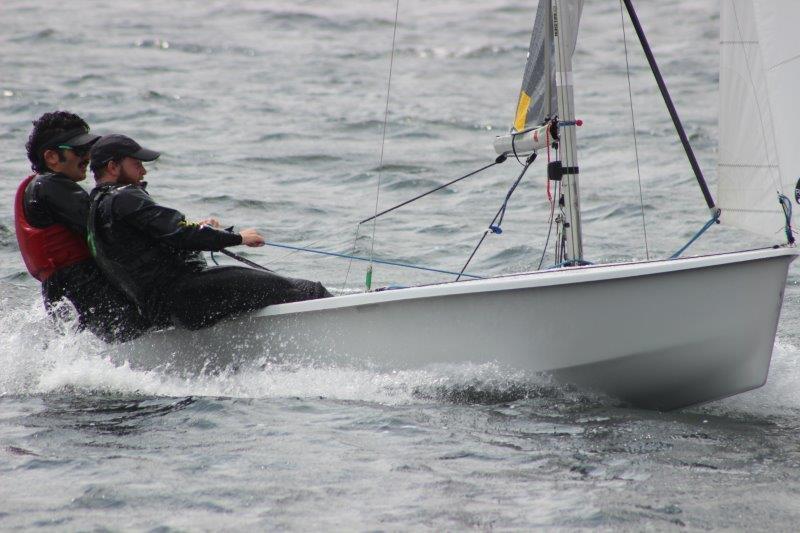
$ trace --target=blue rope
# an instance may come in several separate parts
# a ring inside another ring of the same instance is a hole
[[[432,272],[451,275],[458,275],[459,273],[455,272],[408,264],[376,259],[372,259],[368,258],[351,255],[299,247],[284,244],[269,242],[263,243],[268,246],[292,250],[301,251],[349,259],[383,264]],[[470,274],[461,274],[464,276],[475,279],[484,279],[484,277]]]
[[[684,246],[672,255],[669,259],[674,259],[678,258],[681,254],[715,223],[718,223],[719,219],[719,213],[718,211]]]

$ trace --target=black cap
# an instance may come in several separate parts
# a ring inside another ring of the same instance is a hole
[[[129,137],[119,134],[112,134],[101,137],[92,147],[91,152],[91,164],[92,168],[97,168],[101,167],[113,159],[124,157],[131,157],[138,160],[148,162],[157,159],[160,155],[160,153],[143,147]]]
[[[89,133],[84,128],[76,128],[71,130],[60,133],[47,140],[42,146],[43,149],[55,147],[59,145],[64,145],[72,147],[79,147],[91,144],[99,140],[101,136]]]

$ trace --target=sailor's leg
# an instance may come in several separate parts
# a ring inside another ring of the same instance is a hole
[[[85,279],[83,284],[79,285],[72,291],[71,300],[82,315],[85,327],[95,335],[107,342],[123,342],[134,339],[153,327],[152,323],[141,314],[136,305],[132,302],[97,269]]]
[[[85,328],[106,342],[118,342],[130,340],[137,337],[152,326],[139,312],[135,305],[120,291],[107,280],[93,262],[89,261],[65,268],[55,274],[42,285],[46,303],[65,297],[72,303],[78,314],[80,329]]]
[[[318,282],[283,277],[269,272],[235,266],[211,268],[182,278],[168,295],[168,305],[175,324],[190,329],[197,329],[211,325],[224,318],[237,314],[262,308],[269,305],[328,297],[330,293]]]
[[[68,298],[63,286],[56,278],[58,272],[42,283],[42,294],[45,310],[54,327],[62,334],[67,334],[69,325],[73,326],[79,330],[83,329],[83,325],[82,318]]]

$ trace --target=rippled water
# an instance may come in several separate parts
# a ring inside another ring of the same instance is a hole
[[[494,135],[505,130],[513,116],[534,8],[512,0],[428,2],[401,0],[384,165],[378,167],[395,3],[200,1],[116,3],[86,0],[61,5],[5,0],[0,44],[0,160],[2,164],[0,231],[0,528],[109,529],[527,529],[535,527],[630,529],[706,528],[794,530],[797,518],[800,406],[798,355],[798,266],[793,266],[769,380],[760,390],[693,409],[664,414],[635,410],[608,399],[494,365],[427,368],[387,373],[333,366],[289,364],[216,376],[182,377],[115,366],[102,357],[104,346],[90,335],[53,332],[41,309],[37,285],[24,271],[13,234],[10,201],[17,183],[28,170],[23,148],[33,117],[62,107],[85,116],[97,133],[123,132],[164,153],[147,174],[152,195],[196,218],[212,215],[238,226],[256,225],[276,242],[350,253],[357,221],[374,213],[379,169],[382,182],[378,204],[382,209],[492,161]],[[586,256],[596,262],[645,257],[618,3],[587,2],[575,61],[576,107],[585,124],[579,132]],[[702,166],[713,183],[716,136],[717,4],[713,1],[641,2],[640,14]],[[510,162],[382,219],[376,227],[376,256],[453,270],[461,267],[519,170]],[[638,47],[629,41],[649,254],[660,258],[679,248],[707,220],[708,214]],[[524,270],[537,263],[548,225],[543,165],[537,164],[511,200],[502,235],[489,238],[470,268],[489,275]],[[360,290],[365,269],[334,259],[267,248],[247,251],[247,256],[286,274],[318,279],[337,290]],[[768,244],[726,228],[715,228],[691,249],[696,253]],[[441,276],[381,266],[375,273],[376,284],[432,282]],[[361,232],[356,253],[368,254],[371,230]]]

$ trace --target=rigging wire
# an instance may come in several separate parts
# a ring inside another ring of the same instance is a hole
[[[356,224],[354,240],[351,255],[355,254],[360,229],[361,225],[367,222],[375,220],[398,209],[463,180],[478,174],[496,165],[501,164],[507,160],[507,155],[501,154],[491,163],[445,183],[411,198],[360,221]],[[352,259],[350,260],[342,289],[346,288],[347,283],[352,264]],[[324,239],[320,239],[314,242],[319,242]]]
[[[350,261],[348,262],[348,266],[345,277],[342,287],[342,292],[344,292],[346,288],[353,261],[353,259],[356,249],[358,238],[359,236],[360,224],[356,224],[354,235],[353,243]]]
[[[455,275],[459,273],[420,265],[380,259],[373,259],[365,257],[353,256],[346,254],[306,248],[286,244],[271,242],[265,242],[264,245],[273,247],[296,250],[328,256],[368,262],[373,261],[376,263],[406,268]],[[464,276],[476,279],[483,279],[483,276],[465,273],[460,274]]]
[[[556,218],[556,237],[554,252],[555,265],[563,264],[566,254],[566,243],[567,237],[565,232],[567,231],[563,223],[567,218],[563,200],[564,196],[563,187],[563,180],[557,183],[557,193],[555,197],[558,204],[559,214]],[[556,160],[561,160],[560,149],[560,143],[556,151]],[[558,217],[560,217],[562,223],[558,224]]]
[[[538,265],[536,270],[540,270],[544,261],[546,254],[547,248],[551,236],[553,225],[555,209],[555,202],[552,198],[550,202],[551,206],[549,220],[548,231],[545,243],[542,250],[542,254]],[[553,187],[555,195],[559,193],[559,188],[557,184]],[[548,188],[549,186],[549,181],[550,181],[548,176]]]
[[[503,203],[500,208],[474,248],[458,275],[455,281],[459,281],[468,266],[489,233],[490,232],[497,234],[502,233],[501,225],[505,214],[507,205],[511,197],[530,166],[537,157],[537,153],[533,152],[526,160],[524,167],[512,185],[507,193]]]
[[[264,242],[265,246],[280,248],[342,258],[367,262],[372,261],[376,263],[399,267],[453,275],[459,275],[459,273],[425,266],[382,259],[373,259],[328,251],[296,246],[287,244],[272,242]],[[273,271],[238,254],[222,248],[219,252],[235,260],[243,263],[253,268],[271,272]],[[475,279],[484,279],[483,276],[465,273],[461,273],[461,275]],[[219,264],[214,256],[212,251],[212,259],[217,266]]]
[[[539,263],[536,270],[540,270],[545,258],[547,249],[552,231],[555,211],[555,199],[553,194],[558,194],[558,189],[557,185],[553,186],[553,193],[551,193],[551,183],[550,176],[546,174],[546,192],[548,200],[550,204],[550,212],[548,226],[548,231],[545,243],[544,243]],[[551,146],[550,133],[549,128],[546,131],[546,149],[548,168],[549,168],[551,161]]]
[[[413,202],[452,185],[460,181],[478,174],[494,166],[502,163],[507,160],[507,156],[504,154],[499,156],[491,163],[422,193],[412,198],[384,210],[377,214],[357,222],[352,222],[355,226],[352,250],[351,255],[340,254],[341,257],[350,258],[343,285],[342,290],[346,289],[347,284],[352,267],[352,257],[355,252],[360,234],[361,225],[374,219],[390,213]],[[301,251],[306,251],[322,241],[326,240],[329,236],[325,236],[315,240],[300,247],[282,247],[292,250],[278,258],[266,262],[265,264],[278,263]],[[340,233],[343,228],[331,232],[335,234]],[[217,264],[212,252],[212,260]],[[352,223],[348,222],[348,226]]]
[[[372,216],[362,220],[357,224],[360,225],[382,216],[422,198],[456,183],[462,180],[477,174],[487,169],[504,162],[507,158],[506,154],[502,154],[496,158],[495,161],[476,170],[470,172],[418,195],[412,198],[394,206],[386,209]]]
[[[396,5],[394,21],[392,43],[388,78],[387,85],[386,98],[381,145],[378,172],[378,177],[376,191],[375,207],[374,211],[377,216],[378,212],[379,200],[382,177],[385,142],[388,120],[390,97],[391,83],[396,45],[396,38],[398,23],[399,8],[400,0],[396,0]],[[372,233],[369,258],[370,262],[367,270],[366,281],[366,288],[368,292],[371,287],[373,263],[375,238],[377,221],[377,217],[372,219]]]
[[[553,210],[558,206],[559,213],[554,220],[556,223],[556,232],[553,251],[554,259],[554,265],[562,264],[565,251],[565,243],[564,230],[562,222],[566,219],[566,215],[563,202],[563,180],[555,182],[553,202]],[[555,153],[555,161],[561,161],[560,148],[560,142],[553,145]]]
[[[646,225],[642,183],[638,150],[638,140],[635,122],[635,117],[632,94],[632,88],[629,63],[627,41],[625,28],[624,11],[622,0],[620,0],[620,5],[621,25],[622,29],[625,54],[627,82],[628,86],[630,110],[636,167],[637,173],[640,201],[642,225],[646,255],[647,260],[650,260]]]

